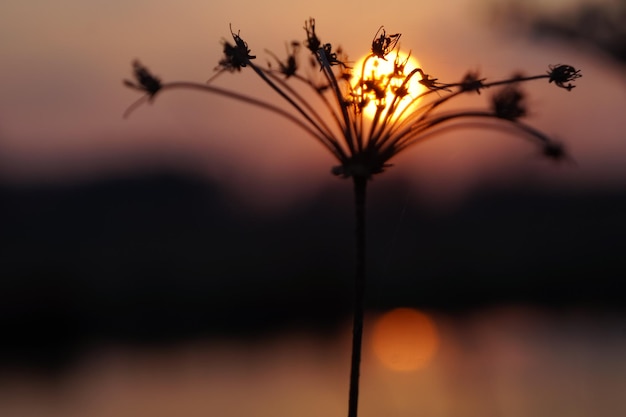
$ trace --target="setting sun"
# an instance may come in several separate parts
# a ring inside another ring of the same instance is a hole
[[[432,319],[423,313],[411,308],[397,308],[381,316],[375,323],[372,340],[372,347],[376,356],[385,367],[397,371],[413,371],[424,367],[431,361],[437,350],[439,343],[438,333],[435,324]]]
[[[356,62],[354,69],[357,81],[366,81],[375,80],[379,83],[383,83],[387,85],[386,92],[384,99],[378,103],[374,100],[370,101],[363,109],[363,113],[367,118],[372,119],[375,117],[377,106],[381,104],[387,107],[390,105],[394,97],[394,92],[402,83],[408,74],[415,69],[420,67],[418,61],[410,55],[400,52],[388,55],[386,60],[369,55]],[[402,98],[394,114],[399,116],[410,102],[424,92],[425,88],[419,83],[420,78],[417,74],[411,78],[407,84],[407,95]],[[397,76],[397,65],[403,65],[402,76]]]

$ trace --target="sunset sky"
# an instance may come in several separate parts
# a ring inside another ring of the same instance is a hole
[[[461,197],[478,184],[524,181],[571,187],[624,186],[626,181],[625,140],[626,77],[606,60],[578,46],[554,41],[533,42],[528,36],[514,36],[492,22],[493,3],[458,0],[377,2],[320,0],[309,4],[290,1],[156,1],[4,0],[0,8],[0,179],[11,182],[83,181],[96,176],[118,175],[147,167],[170,166],[199,172],[232,186],[251,186],[259,191],[270,188],[287,201],[334,179],[328,173],[334,162],[320,146],[296,128],[270,114],[227,99],[185,91],[163,94],[154,105],[140,108],[126,121],[120,115],[139,94],[122,86],[122,79],[131,77],[131,60],[138,59],[163,80],[207,80],[221,57],[221,39],[229,37],[229,23],[247,42],[261,65],[270,60],[265,48],[282,55],[286,41],[304,40],[303,22],[315,16],[321,40],[342,46],[354,62],[367,52],[372,38],[382,24],[391,33],[402,32],[401,48],[412,51],[428,74],[452,83],[471,69],[493,80],[521,70],[528,74],[544,74],[550,64],[566,63],[581,69],[583,74],[572,93],[547,84],[544,80],[526,85],[530,96],[530,122],[566,144],[577,164],[557,166],[535,158],[537,151],[525,142],[503,134],[477,131],[456,132],[400,155],[392,172],[407,175],[436,198]],[[262,97],[273,97],[253,74],[224,74],[215,83]],[[565,0],[551,3],[552,10],[569,3]]]
[[[123,113],[141,94],[124,86],[136,58],[164,81],[207,81],[222,56],[222,41],[238,30],[261,66],[272,60],[267,50],[284,57],[286,42],[305,40],[304,21],[314,16],[321,41],[341,45],[353,62],[368,54],[372,39],[382,24],[389,33],[402,33],[400,48],[413,53],[426,73],[444,82],[458,82],[471,70],[492,81],[522,71],[525,75],[545,74],[551,64],[569,64],[583,73],[571,92],[542,80],[524,84],[529,106],[528,122],[564,144],[572,159],[560,164],[545,160],[531,143],[501,131],[456,130],[403,152],[384,176],[404,181],[372,181],[372,222],[368,223],[368,272],[372,277],[372,305],[426,304],[442,310],[416,315],[428,342],[419,364],[394,369],[383,358],[390,350],[394,367],[401,352],[384,343],[406,331],[373,310],[366,321],[360,416],[544,416],[623,415],[626,367],[624,313],[601,312],[621,302],[619,287],[626,265],[622,254],[626,181],[626,68],[586,46],[507,30],[508,22],[496,19],[495,9],[516,0],[323,0],[304,2],[289,0],[0,0],[0,253],[0,324],[12,325],[3,335],[16,344],[15,357],[62,363],[68,355],[74,361],[65,375],[46,379],[17,368],[12,375],[12,344],[0,353],[0,414],[41,417],[171,415],[198,416],[341,415],[345,414],[350,326],[335,322],[348,310],[344,295],[352,286],[352,207],[346,204],[351,184],[330,174],[335,161],[327,151],[297,127],[271,113],[229,99],[191,91],[168,91],[124,120]],[[240,74],[222,74],[214,84],[278,103],[278,97],[246,67]],[[463,309],[489,303],[518,303],[539,302],[546,310],[513,306],[466,314]],[[579,0],[529,0],[543,10],[559,13]],[[493,92],[485,91],[462,102],[484,108]],[[310,317],[325,325],[322,336],[306,332]],[[457,213],[421,210],[431,202],[433,207],[460,207]],[[254,209],[262,206],[279,215],[262,218]],[[337,183],[347,191],[315,193]],[[498,186],[502,197],[478,193]],[[403,195],[410,186],[419,197]]]

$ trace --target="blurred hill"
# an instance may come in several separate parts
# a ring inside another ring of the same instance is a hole
[[[198,178],[170,172],[156,172],[149,175],[96,181],[80,185],[20,187],[0,184],[0,324],[6,341],[0,349],[0,362],[54,362],[89,344],[113,341],[132,343],[160,343],[183,338],[219,335],[252,336],[292,326],[306,326],[330,332],[349,314],[351,301],[353,219],[351,188],[341,181],[306,204],[276,214],[259,213],[237,201],[217,185]],[[550,192],[533,189],[484,190],[463,203],[458,209],[441,212],[423,208],[416,199],[406,200],[406,185],[378,180],[372,183],[369,210],[369,306],[378,309],[404,304],[456,313],[493,304],[526,303],[548,308],[622,309],[620,285],[626,275],[625,238],[626,192]]]

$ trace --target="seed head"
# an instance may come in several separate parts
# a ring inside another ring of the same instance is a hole
[[[230,72],[239,71],[248,65],[249,61],[256,58],[256,56],[250,55],[250,51],[246,42],[240,37],[239,32],[235,34],[231,29],[231,34],[235,42],[235,46],[225,40],[223,42],[223,49],[224,57],[219,62],[219,64],[216,70],[225,70]]]
[[[563,65],[559,64],[557,65],[549,65],[550,71],[548,71],[550,83],[554,82],[557,86],[565,89],[571,91],[575,86],[571,82],[581,77],[580,71],[569,65]]]
[[[275,55],[270,51],[266,51],[275,59],[278,64],[280,73],[282,73],[285,77],[287,79],[296,74],[298,69],[298,62],[297,57],[300,47],[300,43],[296,41],[292,41],[290,45],[291,47],[291,51],[288,50],[288,55],[285,61],[283,62]]]
[[[133,74],[136,81],[124,80],[124,84],[129,87],[146,92],[151,100],[161,89],[162,85],[160,79],[152,75],[147,68],[142,65],[138,60],[132,62],[133,68]]]
[[[390,53],[394,49],[398,42],[402,34],[398,33],[391,35],[387,35],[385,30],[382,25],[378,30],[372,42],[371,51],[374,56],[381,59],[386,60],[386,55]]]
[[[307,39],[305,42],[307,48],[314,54],[321,48],[322,44],[316,34],[315,29],[315,18],[309,18],[309,20],[305,22],[304,30],[306,31]]]
[[[551,141],[545,144],[542,151],[543,155],[548,158],[557,161],[561,161],[567,158],[567,153],[564,147],[561,143]]]
[[[462,91],[476,91],[477,94],[480,94],[482,89],[484,88],[484,82],[487,78],[479,78],[478,72],[469,71],[465,76],[461,83],[460,87]]]
[[[515,120],[526,115],[527,113],[525,103],[525,94],[515,85],[508,85],[492,96],[492,108],[496,116],[499,118],[510,120]]]

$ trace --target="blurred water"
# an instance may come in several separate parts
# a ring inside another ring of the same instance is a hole
[[[349,353],[349,326],[335,337],[324,337],[304,332],[274,335],[254,341],[230,340],[208,340],[183,343],[167,347],[134,348],[122,346],[102,346],[91,351],[65,373],[52,377],[24,371],[6,370],[0,375],[0,417],[42,417],[219,416],[223,417],[342,416],[346,415]],[[453,416],[457,417],[524,416],[542,417],[567,416],[626,416],[626,320],[623,314],[591,314],[587,312],[547,313],[524,308],[499,308],[458,317],[433,314],[441,339],[438,353],[425,368],[410,373],[386,370],[372,353],[369,333],[365,335],[360,412],[361,417],[388,416]],[[371,329],[374,316],[365,323]]]

